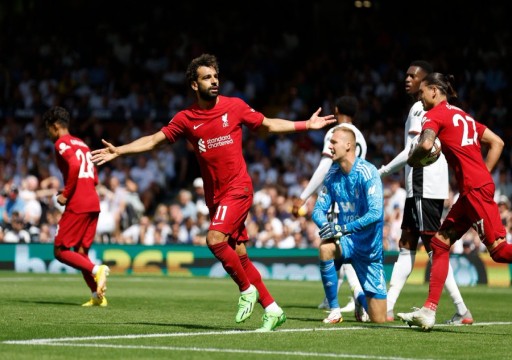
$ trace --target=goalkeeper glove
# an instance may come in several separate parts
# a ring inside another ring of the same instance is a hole
[[[319,232],[319,235],[322,240],[330,239],[335,238],[333,239],[338,239],[344,235],[343,227],[341,225],[333,223],[334,222],[328,222],[322,226]]]

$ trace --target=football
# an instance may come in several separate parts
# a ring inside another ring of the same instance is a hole
[[[437,161],[441,154],[441,143],[438,137],[436,137],[432,148],[430,153],[418,162],[423,166],[427,166],[432,164]],[[413,139],[413,141],[411,147],[411,152],[417,145],[419,139],[419,135]]]

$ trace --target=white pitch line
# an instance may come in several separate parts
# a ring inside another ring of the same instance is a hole
[[[216,331],[192,333],[188,332],[170,333],[120,335],[110,336],[78,337],[53,338],[47,339],[15,340],[3,341],[4,344],[38,346],[36,345],[49,346],[76,347],[111,348],[124,349],[136,349],[195,352],[256,354],[269,355],[304,356],[322,358],[348,358],[384,360],[414,360],[411,358],[368,355],[329,353],[298,352],[259,350],[240,349],[206,348],[169,346],[122,345],[116,344],[80,343],[84,341],[112,340],[117,339],[133,339],[175,337],[208,336],[214,335],[245,334],[254,334],[256,331],[242,331],[233,330],[229,331]],[[273,332],[273,334],[279,333],[302,332],[329,331],[347,331],[362,330],[372,328],[369,326],[357,326],[356,327],[328,328],[288,329],[283,329]],[[512,325],[512,322],[488,322],[484,323],[477,323],[472,326],[483,326]],[[407,325],[394,325],[390,326],[371,326],[375,329],[387,328],[407,328]],[[440,324],[435,327],[445,327],[454,325],[448,325]]]
[[[64,341],[71,342],[79,341],[98,340],[132,339],[153,338],[176,337],[210,336],[210,335],[249,334],[253,334],[257,331],[251,330],[231,330],[227,331],[190,332],[165,333],[145,334],[116,335],[110,336],[76,337],[53,338],[41,339],[17,340],[8,340],[1,342],[5,344],[32,345],[43,345],[56,342],[60,343]],[[349,327],[327,328],[324,327],[320,328],[286,329],[275,330],[272,334],[280,333],[299,332],[335,331],[347,331],[390,328],[408,328],[408,325],[370,325],[368,326],[355,326]],[[460,325],[461,326],[485,326],[508,325],[512,325],[512,322],[478,322],[471,325]],[[453,327],[458,325],[436,324],[435,327]]]
[[[321,353],[294,351],[296,352],[282,351],[252,350],[248,349],[205,348],[191,347],[159,346],[129,345],[99,344],[74,343],[47,342],[45,343],[33,343],[29,345],[59,346],[68,347],[81,347],[104,348],[129,349],[156,350],[195,352],[226,353],[255,354],[268,355],[276,355],[299,356],[326,358],[350,358],[384,360],[417,360],[417,358],[396,357],[354,354]],[[425,360],[434,360],[432,359],[422,359]],[[7,342],[12,344],[14,342]]]

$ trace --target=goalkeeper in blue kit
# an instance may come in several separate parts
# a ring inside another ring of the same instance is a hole
[[[386,322],[386,283],[383,265],[383,252],[382,237],[384,205],[382,181],[376,167],[367,161],[357,157],[355,153],[355,134],[350,128],[339,127],[334,130],[330,147],[334,162],[324,180],[324,186],[318,198],[313,211],[313,219],[320,230],[319,234],[322,241],[319,250],[321,276],[325,293],[330,305],[332,317],[336,317],[340,309],[337,297],[337,273],[334,262],[351,263],[355,270],[364,292],[364,297],[358,300],[362,303],[372,322],[381,323]],[[338,204],[340,210],[337,223],[328,221],[327,214],[334,201]]]

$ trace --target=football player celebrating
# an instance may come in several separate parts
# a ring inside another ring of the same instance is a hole
[[[263,325],[258,331],[271,331],[285,322],[286,316],[281,308],[274,300],[264,283],[259,272],[249,258],[245,243],[249,239],[244,223],[253,202],[253,187],[242,152],[242,124],[253,130],[261,128],[270,133],[288,133],[322,128],[334,122],[334,115],[320,116],[321,107],[306,121],[292,121],[276,118],[272,119],[253,109],[241,99],[219,95],[219,68],[216,56],[209,54],[204,54],[192,60],[186,72],[186,76],[188,83],[196,95],[196,103],[184,110],[179,112],[159,131],[151,135],[144,136],[128,144],[116,147],[103,139],[106,148],[93,150],[93,161],[99,165],[103,164],[122,155],[141,153],[155,149],[159,144],[166,142],[174,143],[181,137],[185,137],[194,148],[204,183],[205,198],[211,221],[206,240],[208,247],[237,285],[240,291],[238,310],[234,320],[238,323],[243,322],[251,316],[255,303],[259,301],[264,308]]]

